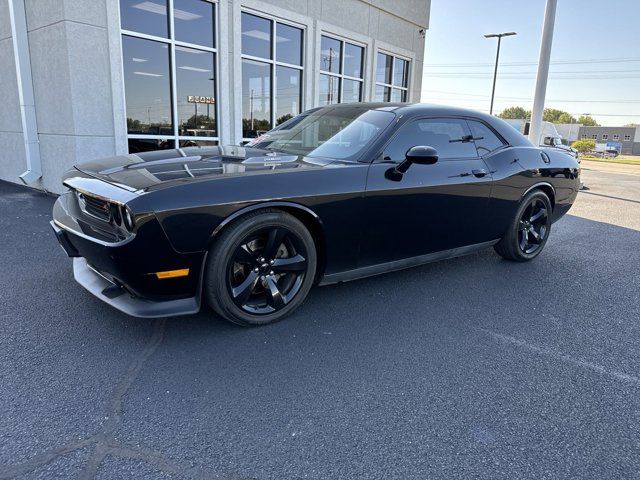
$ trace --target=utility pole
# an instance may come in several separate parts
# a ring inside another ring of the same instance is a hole
[[[486,34],[484,38],[498,38],[496,58],[494,72],[492,92],[491,99],[490,110],[490,114],[493,114],[494,97],[495,93],[496,81],[500,50],[501,42],[501,38],[507,36],[512,36],[518,34],[515,32],[504,32],[506,33],[490,34]]]
[[[535,145],[539,145],[542,128],[542,121],[549,70],[551,49],[554,29],[557,0],[547,0],[546,4],[541,43],[539,61],[537,73],[535,92],[529,134],[529,140]]]

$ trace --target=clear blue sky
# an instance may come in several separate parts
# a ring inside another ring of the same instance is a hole
[[[484,39],[483,34],[516,31],[518,36],[502,38],[494,114],[511,105],[520,105],[530,110],[532,104],[545,4],[545,0],[432,0],[430,26],[426,35],[425,62],[421,101],[467,107],[488,112],[489,108],[497,39]],[[545,106],[562,109],[576,116],[589,112],[601,125],[620,125],[640,122],[640,0],[558,0],[551,58],[552,62],[547,91]]]

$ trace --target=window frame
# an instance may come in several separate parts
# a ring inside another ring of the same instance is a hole
[[[167,0],[168,34],[166,38],[125,29],[122,28],[122,14],[120,10],[120,5],[118,1],[118,24],[121,55],[122,86],[123,90],[125,110],[125,128],[128,152],[128,139],[158,140],[165,139],[173,143],[173,148],[180,148],[180,141],[190,140],[220,142],[220,108],[219,104],[220,92],[219,74],[220,70],[220,57],[218,51],[220,39],[220,23],[219,0],[205,0],[213,5],[214,48],[182,41],[175,39],[174,12],[174,0]],[[159,42],[168,45],[169,51],[170,94],[172,114],[173,135],[167,136],[148,134],[129,134],[126,122],[126,86],[124,76],[124,52],[122,39],[124,35],[135,38]],[[206,136],[179,136],[178,100],[177,95],[177,74],[175,66],[175,46],[204,51],[214,54],[214,90],[215,100],[214,107],[217,137]]]
[[[403,127],[413,121],[428,120],[458,120],[465,123],[470,133],[471,133],[471,128],[468,123],[468,119],[476,120],[486,124],[486,123],[481,120],[474,117],[458,116],[440,116],[427,116],[419,115],[417,116],[408,118],[396,127],[396,130],[386,142],[378,149],[376,154],[372,163],[392,163],[396,164],[400,162],[384,160],[384,151],[387,147],[398,135]],[[452,161],[484,160],[485,156],[480,155],[474,141],[474,148],[476,152],[476,156],[472,157],[450,157],[442,160],[447,162]],[[495,132],[498,137],[503,143],[503,147],[495,150],[486,155],[492,155],[499,150],[501,150],[510,146],[506,140],[493,129],[489,126],[490,129]]]
[[[474,121],[482,124],[490,130],[502,144],[501,146],[489,152],[482,154],[478,151],[478,147],[474,139],[474,144],[476,144],[476,149],[478,152],[478,156],[483,159],[496,153],[497,152],[502,150],[511,146],[503,136],[498,132],[489,124],[481,119],[472,117],[460,117],[465,119],[468,125],[472,135],[474,134],[469,123],[470,121]]]
[[[367,54],[367,44],[338,35],[324,31],[319,31],[319,38],[318,61],[317,65],[318,69],[317,84],[319,88],[321,75],[325,75],[331,77],[338,78],[339,85],[338,92],[338,101],[334,104],[343,103],[344,80],[356,81],[360,83],[360,97],[359,102],[364,101]],[[339,73],[330,72],[322,69],[320,61],[322,53],[321,48],[322,36],[340,42],[340,64]],[[346,43],[363,49],[362,62],[361,68],[362,76],[363,77],[359,78],[344,74],[345,51]],[[318,90],[316,101],[318,106],[325,106],[320,104],[320,94]]]
[[[305,93],[305,73],[307,60],[306,49],[306,43],[308,34],[306,25],[287,20],[276,16],[262,13],[252,9],[243,7],[240,11],[240,24],[234,28],[239,28],[240,41],[239,46],[240,76],[242,81],[243,70],[242,63],[244,59],[266,64],[269,64],[270,76],[270,115],[271,129],[275,128],[277,104],[277,100],[275,94],[277,87],[276,71],[278,66],[295,69],[300,71],[300,102],[298,114],[305,111],[304,105]],[[242,53],[242,15],[245,13],[269,21],[271,25],[272,37],[270,40],[270,47],[271,59],[259,57]],[[277,34],[277,23],[300,29],[302,31],[301,42],[301,65],[297,65],[279,61],[277,59],[277,53],[275,37]],[[256,137],[244,137],[242,123],[243,118],[242,103],[241,99],[240,108],[240,128],[242,137],[242,141],[251,141]],[[240,88],[240,98],[243,99],[242,82]]]
[[[625,134],[623,138],[623,141],[627,141],[627,142],[631,141],[631,135],[629,134]]]
[[[596,140],[598,139],[598,135],[596,134],[592,134],[591,137],[591,139]]]
[[[608,140],[609,136],[609,134],[602,134],[602,139],[603,141]]]
[[[389,100],[382,100],[386,103],[392,103],[391,97],[393,96],[393,89],[404,91],[404,98],[401,103],[405,103],[410,101],[409,96],[409,92],[411,80],[411,75],[413,66],[412,63],[412,59],[403,55],[397,54],[384,49],[377,49],[375,53],[374,86],[372,94],[374,98],[377,86],[386,87],[390,89],[390,96]],[[377,81],[378,57],[378,53],[392,57],[390,77],[392,79],[390,84]],[[395,71],[395,58],[408,62],[406,81],[406,87],[397,86],[393,84]]]

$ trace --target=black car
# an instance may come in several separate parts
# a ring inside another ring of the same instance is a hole
[[[461,255],[491,246],[506,259],[525,262],[539,255],[549,237],[551,225],[568,211],[578,194],[580,169],[575,159],[561,152],[543,151],[500,119],[473,111],[420,104],[369,104],[332,105],[312,112],[269,143],[267,149],[239,147],[193,147],[119,156],[78,165],[64,176],[64,185],[70,189],[55,202],[52,225],[61,244],[73,261],[75,279],[97,297],[128,314],[143,318],[197,313],[205,302],[224,318],[243,325],[267,324],[289,314],[302,303],[312,286],[346,281]]]

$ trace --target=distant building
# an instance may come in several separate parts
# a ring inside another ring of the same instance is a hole
[[[625,127],[581,126],[579,132],[579,139],[592,139],[599,143],[605,143],[618,142],[622,145],[621,154],[635,154],[640,155],[640,127]]]

